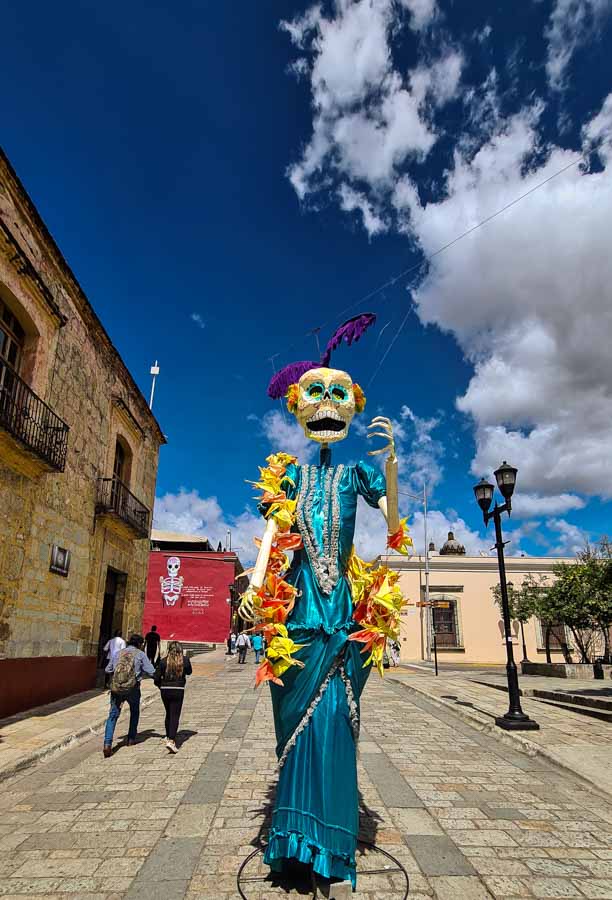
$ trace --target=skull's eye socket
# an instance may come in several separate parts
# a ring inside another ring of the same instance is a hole
[[[314,400],[318,400],[322,398],[324,393],[324,386],[320,383],[313,383],[307,387],[305,393],[308,398]]]
[[[340,385],[333,385],[331,389],[331,393],[332,399],[336,402],[346,402],[349,396],[347,389]]]

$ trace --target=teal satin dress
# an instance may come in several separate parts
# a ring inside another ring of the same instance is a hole
[[[386,490],[384,475],[372,467],[360,462],[353,466],[288,466],[287,475],[295,484],[286,490],[289,497],[298,500],[296,528],[304,540],[304,549],[296,551],[286,580],[300,591],[286,626],[294,642],[307,645],[295,654],[305,665],[303,669],[293,665],[282,677],[284,688],[271,683],[271,689],[280,771],[269,841],[264,858],[274,871],[281,871],[285,859],[295,859],[311,865],[322,877],[349,880],[356,886],[355,854],[359,827],[356,752],[359,723],[359,699],[369,673],[360,643],[347,640],[350,633],[360,628],[352,619],[353,603],[346,572],[353,542],[358,495],[375,509]]]

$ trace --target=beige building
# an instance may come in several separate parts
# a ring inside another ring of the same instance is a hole
[[[383,560],[400,573],[400,584],[404,595],[411,604],[402,612],[401,655],[403,663],[432,659],[432,624],[435,629],[439,661],[454,664],[505,664],[506,658],[501,612],[494,602],[491,589],[500,582],[497,555],[472,557],[465,555],[465,550],[451,533],[439,553],[432,549],[429,555],[429,593],[431,601],[439,601],[446,605],[431,610],[415,605],[426,598],[425,556],[388,557]],[[506,556],[507,581],[518,587],[529,573],[552,577],[553,564],[561,561],[572,562],[576,560],[547,557],[518,557]],[[534,662],[545,662],[544,632],[539,621],[533,617],[524,627],[528,659]],[[555,628],[551,636],[551,656],[553,662],[564,662],[560,644],[565,640],[571,647],[571,641],[562,628]],[[519,622],[512,622],[516,662],[522,658],[522,640]]]
[[[0,717],[93,686],[101,648],[116,627],[126,633],[141,626],[149,552],[149,538],[159,450],[165,439],[146,402],[4,154],[0,154],[0,684]]]

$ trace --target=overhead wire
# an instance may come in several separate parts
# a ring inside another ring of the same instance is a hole
[[[433,259],[499,216],[553,180],[587,159],[593,153],[598,151],[602,146],[611,142],[600,140],[595,147],[595,143],[582,154],[505,205],[455,237],[418,262],[406,268],[377,287],[342,309],[333,316],[335,322],[347,313],[370,300],[388,288],[396,286],[397,282],[427,266]],[[410,307],[391,343],[376,368],[368,383],[372,383],[407,323],[412,308]],[[295,341],[280,352],[274,354],[268,358],[276,371],[274,361],[278,356],[286,354],[299,343]],[[310,336],[327,327],[331,321],[327,321],[304,333]]]

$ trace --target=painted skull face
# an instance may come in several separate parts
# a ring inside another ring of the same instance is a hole
[[[300,379],[298,385],[299,394],[296,417],[303,429],[307,438],[323,444],[338,442],[347,436],[350,424],[356,411],[355,397],[352,380],[347,372],[326,368],[318,368],[307,371]]]
[[[167,561],[167,570],[169,576],[178,576],[179,571],[180,567],[180,559],[177,557],[170,557]]]

